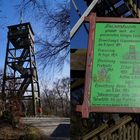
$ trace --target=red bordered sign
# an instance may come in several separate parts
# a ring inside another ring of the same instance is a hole
[[[140,53],[140,19],[136,18],[116,18],[98,17],[93,13],[84,19],[89,23],[89,33],[87,54],[86,67],[85,83],[84,90],[84,100],[82,105],[77,105],[76,110],[82,113],[82,118],[88,118],[89,112],[111,112],[118,113],[116,112],[131,113],[140,113]]]

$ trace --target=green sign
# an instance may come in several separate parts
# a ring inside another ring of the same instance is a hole
[[[140,107],[140,24],[118,23],[96,23],[95,39],[94,46],[93,66],[92,69],[92,81],[91,90],[90,105],[94,107],[100,106],[123,107]]]

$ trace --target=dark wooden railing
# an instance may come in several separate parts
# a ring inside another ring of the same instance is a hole
[[[80,138],[80,140],[139,140],[140,138],[140,129],[137,123],[133,122],[132,118],[129,116],[125,116],[121,118],[117,121],[116,121],[114,125],[110,127],[106,124],[104,124],[93,130]]]

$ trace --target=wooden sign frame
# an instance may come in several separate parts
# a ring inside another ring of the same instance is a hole
[[[90,112],[102,112],[119,113],[140,113],[140,108],[126,107],[115,107],[107,106],[109,107],[104,106],[94,107],[89,105],[89,100],[91,92],[91,88],[92,72],[92,66],[94,62],[93,63],[94,45],[95,29],[96,23],[134,23],[140,24],[140,19],[138,18],[122,18],[100,17],[96,17],[96,15],[95,13],[91,13],[88,17],[85,17],[85,21],[89,23],[89,29],[88,46],[87,50],[86,65],[85,83],[84,90],[84,97],[83,104],[81,105],[77,105],[76,110],[77,111],[82,113],[82,117],[84,118],[88,118]]]

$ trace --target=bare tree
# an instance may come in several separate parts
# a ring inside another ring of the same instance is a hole
[[[39,59],[44,69],[45,67],[49,65],[50,66],[54,66],[60,69],[63,65],[66,59],[69,55],[70,47],[69,48],[70,40],[69,36],[70,28],[70,0],[64,0],[61,4],[57,4],[56,8],[49,10],[49,5],[46,4],[46,1],[42,0],[21,0],[20,8],[18,9],[24,9],[24,11],[27,11],[29,7],[33,9],[36,17],[39,21],[42,21],[43,25],[43,36],[36,36],[37,39],[36,42],[37,45],[40,46],[40,50],[37,53]]]
[[[45,84],[43,87],[42,92],[41,96],[42,94],[42,104],[44,113],[48,115],[66,116],[68,116],[70,115],[70,91],[69,87],[70,83],[69,82],[69,78],[63,78],[61,79],[60,79],[54,83],[52,89],[49,89]]]
[[[56,105],[57,107],[56,102],[56,97],[53,91],[54,90],[51,90],[45,87],[43,90],[42,97],[43,111],[43,113],[49,115],[53,115],[51,114],[56,115],[57,113]]]
[[[69,114],[70,108],[70,83],[69,78],[64,78],[62,79],[61,79],[54,83],[54,90],[60,101],[60,103],[62,110],[63,115],[66,116]]]

